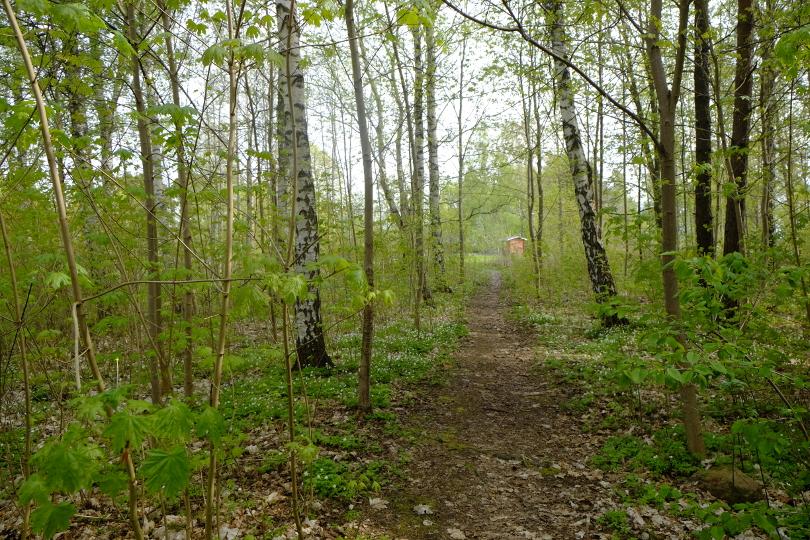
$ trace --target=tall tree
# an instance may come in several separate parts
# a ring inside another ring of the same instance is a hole
[[[433,254],[435,281],[435,288],[440,291],[447,289],[445,269],[440,202],[441,198],[438,153],[437,122],[436,107],[436,72],[437,68],[436,49],[434,30],[435,20],[433,24],[425,25],[426,70],[425,75],[425,91],[427,122],[428,161],[429,183],[429,208],[431,243]]]
[[[569,55],[565,39],[563,11],[561,0],[552,0],[546,4],[547,17],[550,28],[551,49],[555,55],[554,62],[554,74],[556,81],[557,100],[568,161],[574,184],[574,189],[580,218],[581,234],[591,284],[598,302],[604,302],[616,295],[616,289],[594,210],[594,200],[592,168],[587,159],[580,135],[574,96],[574,90],[568,66]],[[604,322],[615,323],[619,321],[613,315]]]
[[[694,16],[695,26],[694,82],[695,134],[695,166],[697,170],[695,188],[695,234],[698,253],[714,255],[714,243],[712,207],[712,139],[710,102],[711,98],[710,82],[709,15],[709,0],[695,0],[695,11]]]
[[[304,74],[301,65],[300,24],[291,0],[277,0],[276,4],[279,29],[279,38],[285,60],[279,84],[281,137],[279,143],[279,167],[283,173],[281,177],[283,182],[294,186],[291,204],[295,204],[295,234],[294,245],[287,248],[294,251],[294,269],[308,280],[309,288],[307,296],[297,300],[295,306],[296,346],[300,366],[327,366],[333,364],[326,348],[321,313],[320,291],[317,282],[319,271],[314,265],[319,261],[320,241],[315,200],[316,196],[312,172],[305,99]]]
[[[157,221],[157,201],[155,191],[155,175],[152,136],[141,77],[142,66],[139,54],[134,52],[131,59],[131,86],[137,114],[137,129],[145,195],[147,255],[150,282],[147,285],[147,316],[149,337],[154,347],[155,359],[151,360],[152,394],[153,402],[157,403],[161,401],[163,395],[170,393],[172,388],[171,373],[162,348],[160,335],[163,327],[161,286],[158,282],[160,278],[160,260]],[[132,44],[140,41],[135,5],[129,1],[126,8],[126,18],[128,38]]]
[[[753,9],[753,0],[738,0],[737,7],[736,42],[737,57],[734,81],[734,103],[730,152],[730,166],[734,190],[727,198],[726,206],[723,253],[744,252],[745,217],[746,207],[745,201],[747,185],[750,119],[752,110],[753,70],[753,52],[752,39],[754,14]]]
[[[413,155],[414,171],[412,176],[411,187],[412,224],[414,235],[415,265],[416,271],[415,304],[415,318],[418,327],[421,302],[430,298],[424,259],[424,167],[424,73],[421,25],[417,25],[412,28],[414,51],[414,92],[413,115],[414,134],[412,151]]]
[[[351,58],[353,86],[356,105],[362,157],[364,181],[364,269],[368,288],[372,290],[374,283],[373,260],[374,243],[372,150],[368,131],[366,111],[357,34],[354,19],[354,0],[347,0],[345,7],[345,15]],[[359,375],[359,408],[363,411],[371,411],[370,390],[370,368],[372,351],[373,323],[373,303],[367,299],[363,309],[361,356]]]
[[[678,240],[677,213],[675,121],[684,66],[689,8],[688,2],[681,2],[678,13],[678,33],[676,55],[671,84],[668,79],[661,51],[662,0],[651,0],[649,24],[644,36],[658,107],[660,137],[656,146],[661,175],[662,249],[661,259],[665,309],[669,318],[677,324],[681,317],[678,283],[673,266]],[[705,454],[705,444],[702,437],[700,416],[698,408],[696,387],[691,383],[682,385],[681,394],[684,423],[688,449],[695,455]]]

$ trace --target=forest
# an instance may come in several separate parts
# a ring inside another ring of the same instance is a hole
[[[799,0],[417,0],[398,2],[355,0],[4,0],[0,24],[0,437],[0,537],[18,539],[539,539],[810,539],[810,3]]]

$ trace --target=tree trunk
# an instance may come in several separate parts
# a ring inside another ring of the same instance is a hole
[[[592,175],[592,169],[587,160],[581,140],[574,101],[574,93],[569,70],[564,62],[555,59],[554,64],[558,104],[568,160],[574,184],[574,189],[580,217],[582,238],[590,281],[598,302],[604,302],[616,295],[616,289],[600,234],[594,209],[594,199]],[[569,58],[564,34],[562,4],[559,0],[554,0],[549,4],[548,15],[551,28],[551,48],[561,58]],[[607,323],[619,322],[608,320]]]
[[[390,212],[400,230],[404,227],[403,219],[398,206],[393,192],[389,184],[386,172],[385,160],[384,124],[383,107],[382,100],[374,77],[371,76],[367,79],[375,105],[376,123],[375,130],[377,152],[375,158],[378,170],[379,184],[381,188]],[[367,70],[370,68],[363,39],[359,38],[358,40],[360,48],[361,58]]]
[[[463,134],[464,70],[466,57],[467,43],[467,35],[465,32],[462,39],[462,46],[461,59],[459,65],[457,125],[458,133],[457,143],[458,163],[458,226],[459,258],[459,281],[462,285],[465,281],[465,264],[464,225],[463,202],[464,193],[463,189],[464,177],[464,160]]]
[[[151,134],[142,87],[140,58],[135,54],[131,60],[132,89],[137,114],[137,128],[140,145],[140,158],[142,163],[143,179],[145,193],[147,256],[150,281],[160,280],[159,242],[157,229],[154,167]],[[172,389],[171,373],[164,356],[160,340],[162,326],[161,307],[162,309],[161,286],[157,283],[148,283],[147,288],[147,317],[150,340],[155,345],[156,367],[154,359],[150,361],[152,365],[151,372],[152,398],[154,403],[160,403],[162,396],[170,393]],[[132,3],[128,3],[126,8],[128,37],[131,43],[138,43],[135,7]]]
[[[709,7],[708,0],[695,0],[695,33],[696,37],[694,69],[695,144],[695,160],[697,172],[695,188],[695,235],[698,254],[714,255],[714,243],[712,207],[712,170],[711,119],[710,102],[711,96],[708,34],[709,30]]]
[[[760,206],[762,247],[766,250],[773,247],[775,234],[773,189],[776,176],[776,149],[775,138],[777,105],[774,90],[777,74],[776,68],[773,64],[773,39],[763,35],[762,65],[760,99],[761,123],[762,181],[762,197]],[[776,15],[773,4],[773,0],[766,0],[764,16],[770,19]]]
[[[677,279],[673,266],[678,239],[677,214],[675,114],[679,97],[685,52],[689,5],[685,1],[680,6],[678,44],[672,84],[670,89],[660,49],[660,25],[662,10],[662,0],[652,0],[648,34],[644,35],[660,117],[660,135],[657,147],[658,159],[661,165],[662,250],[661,260],[665,310],[673,324],[678,324],[681,318]],[[705,454],[705,446],[701,433],[701,422],[697,401],[697,390],[694,384],[686,384],[681,387],[681,398],[687,446],[691,453],[698,456]],[[679,340],[685,347],[685,336],[679,336]]]
[[[177,173],[177,184],[181,191],[180,196],[180,222],[181,228],[184,276],[186,280],[191,279],[193,270],[192,257],[192,235],[189,202],[189,193],[190,183],[183,131],[184,124],[179,115],[174,115],[174,124],[176,141]],[[184,395],[189,399],[193,397],[193,354],[194,346],[193,333],[194,295],[191,287],[187,286],[184,291],[183,302],[183,309],[185,344],[183,355],[184,377]],[[171,31],[172,27],[167,6],[161,1],[162,22],[165,34],[165,43],[173,105],[181,107],[179,72],[174,52],[174,45]]]
[[[425,25],[426,67],[425,88],[427,111],[427,134],[428,152],[430,228],[435,277],[435,288],[439,291],[448,291],[446,280],[440,206],[440,178],[438,156],[437,124],[436,109],[436,49],[433,25]]]
[[[422,58],[422,39],[420,27],[415,27],[413,31],[415,76],[414,81],[414,102],[413,106],[414,140],[413,152],[414,158],[414,171],[411,184],[411,201],[413,213],[414,246],[415,250],[415,266],[417,281],[415,306],[417,326],[418,325],[420,305],[422,300],[429,300],[430,294],[427,283],[424,259],[423,201],[424,197],[424,73]]]
[[[540,298],[540,273],[538,253],[536,248],[535,227],[534,220],[535,212],[534,208],[535,202],[534,165],[533,161],[535,148],[535,141],[531,134],[532,118],[532,108],[530,104],[531,96],[527,96],[525,90],[525,80],[520,72],[518,78],[523,117],[523,127],[526,146],[526,188],[529,241],[533,267],[533,286],[536,298]],[[519,63],[523,65],[522,49],[521,51]]]
[[[321,304],[317,279],[319,270],[311,268],[319,259],[320,240],[318,234],[318,221],[315,202],[315,189],[312,173],[307,121],[303,70],[300,65],[300,29],[296,15],[291,10],[291,0],[276,0],[280,42],[286,59],[279,86],[281,98],[280,116],[279,121],[283,126],[282,136],[279,142],[279,164],[290,177],[288,184],[294,180],[295,228],[294,246],[287,247],[294,250],[294,270],[305,277],[309,284],[308,296],[297,299],[295,306],[296,346],[299,366],[333,366],[326,349],[320,309]]]
[[[745,192],[747,185],[748,151],[753,81],[752,46],[751,41],[753,25],[753,0],[738,0],[737,25],[736,31],[737,59],[734,84],[735,90],[732,124],[730,165],[735,191],[727,197],[725,223],[723,253],[727,254],[735,252],[744,253],[745,213]]]
[[[347,0],[345,7],[345,14],[351,59],[353,84],[361,145],[364,180],[364,269],[368,288],[372,291],[374,286],[373,263],[373,181],[371,144],[368,132],[365,102],[358,46],[358,39],[354,23],[353,0]],[[363,309],[361,355],[359,374],[359,410],[370,411],[372,407],[370,397],[370,368],[372,352],[373,324],[373,303],[367,299]]]

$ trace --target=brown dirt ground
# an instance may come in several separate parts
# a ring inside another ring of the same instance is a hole
[[[501,295],[500,276],[494,273],[491,286],[475,295],[468,309],[469,334],[456,355],[456,365],[445,386],[420,388],[420,400],[406,414],[402,423],[423,433],[409,449],[413,457],[396,492],[391,489],[381,495],[387,508],[375,508],[362,528],[366,534],[418,539],[439,538],[604,538],[595,519],[607,507],[612,506],[610,484],[603,480],[603,473],[587,464],[601,442],[580,429],[581,419],[568,415],[562,405],[579,392],[538,368],[538,360],[557,351],[550,350],[553,341],[507,319],[508,302]],[[416,505],[428,506],[431,513],[417,515]],[[572,337],[583,328],[569,328]]]

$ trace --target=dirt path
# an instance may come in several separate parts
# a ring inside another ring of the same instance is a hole
[[[560,354],[560,335],[537,334],[506,319],[508,304],[502,297],[499,275],[493,274],[491,287],[480,292],[472,301],[468,311],[470,333],[457,354],[457,366],[445,386],[420,389],[420,401],[406,417],[405,423],[423,434],[409,451],[413,454],[399,492],[383,493],[385,507],[374,510],[372,528],[396,538],[601,538],[595,520],[602,506],[610,503],[610,486],[602,480],[602,472],[589,468],[588,461],[597,444],[579,429],[579,419],[566,413],[562,405],[577,392],[537,369],[537,361],[546,354]],[[566,332],[581,331],[568,325]]]

